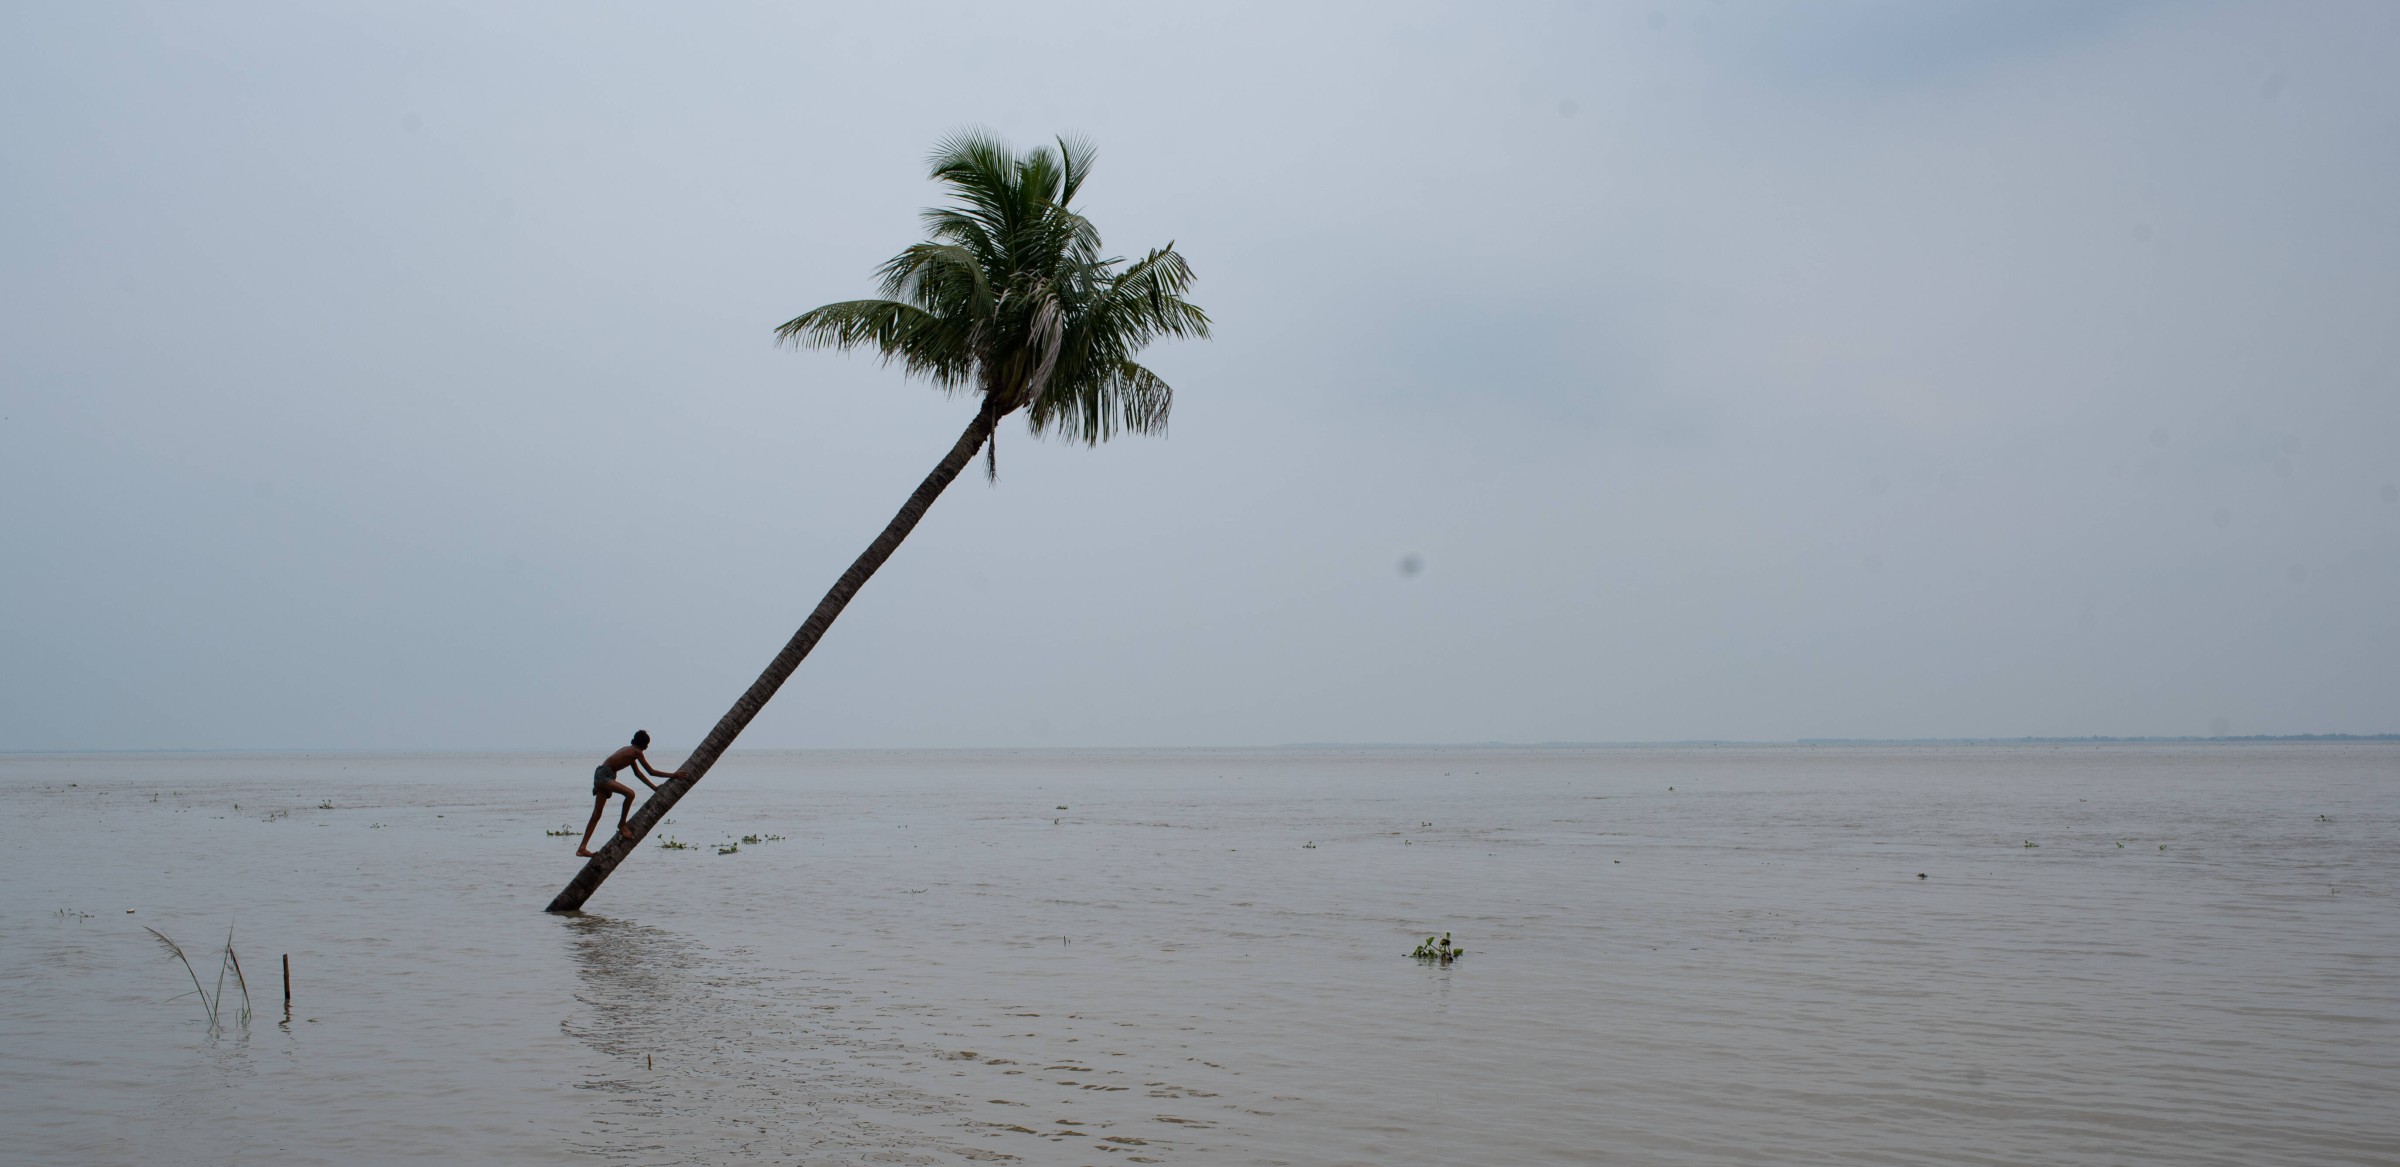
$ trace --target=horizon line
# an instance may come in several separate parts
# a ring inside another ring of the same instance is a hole
[[[1812,737],[1781,739],[1695,738],[1688,739],[1411,742],[1399,741],[1319,741],[1239,745],[812,746],[733,747],[726,752],[808,752],[835,753],[907,752],[1093,752],[1139,750],[1177,751],[1583,749],[1814,746],[1964,746],[1985,745],[2371,742],[2400,741],[2400,732],[2221,735],[2045,735],[1904,738]],[[586,747],[516,746],[437,748],[391,747],[185,747],[0,749],[0,757],[103,755],[217,755],[568,754]]]

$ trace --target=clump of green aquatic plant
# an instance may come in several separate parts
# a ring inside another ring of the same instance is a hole
[[[741,836],[740,844],[757,845],[761,842],[761,837],[754,834]]]
[[[671,836],[667,839],[662,841],[658,844],[662,849],[677,850],[691,849],[691,845],[680,841]]]
[[[545,830],[545,835],[551,837],[573,837],[578,833],[569,825],[562,824],[560,828],[553,830]]]
[[[318,805],[318,809],[327,810],[335,809],[330,799],[324,799]]]
[[[717,853],[722,856],[738,853],[740,845],[736,843],[734,844],[722,844],[717,846]]]
[[[2031,849],[2038,848],[2040,845],[2030,840],[2025,840],[2022,845],[2022,849]]]
[[[1430,935],[1409,954],[1412,959],[1436,963],[1446,966],[1465,954],[1465,949],[1453,946],[1450,933],[1445,932],[1437,939]]]
[[[203,986],[187,954],[178,944],[159,930],[145,926],[146,930],[175,958],[185,967],[212,1032],[220,1028],[226,973],[230,970],[241,999],[241,1006],[237,1015],[238,1023],[246,1025],[252,1016],[252,1007],[244,976],[233,945],[233,929],[229,926],[227,939],[221,955],[214,990]]]

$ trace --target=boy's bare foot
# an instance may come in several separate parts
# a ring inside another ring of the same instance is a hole
[[[593,857],[594,853],[586,848],[579,848],[576,853],[577,857]]]
[[[636,837],[635,833],[631,831],[629,825],[620,825],[620,833],[626,840],[634,840]]]

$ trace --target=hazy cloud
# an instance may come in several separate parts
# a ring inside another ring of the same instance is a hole
[[[16,7],[0,24],[0,517],[0,733],[11,747],[605,745],[641,723],[676,748],[705,730],[967,421],[966,409],[865,360],[775,350],[772,325],[813,304],[866,293],[873,264],[916,237],[923,152],[945,130],[985,123],[1023,142],[1080,130],[1102,146],[1088,207],[1118,252],[1174,240],[1192,257],[1219,339],[1152,354],[1179,392],[1172,438],[1084,450],[1002,435],[1000,485],[958,484],[752,731],[755,744],[928,745],[2360,731],[2400,726],[2400,507],[2393,469],[2400,380],[2400,11],[2387,6],[1726,4],[1612,6],[776,9]]]

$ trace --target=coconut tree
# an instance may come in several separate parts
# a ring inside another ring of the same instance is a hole
[[[931,177],[948,191],[948,202],[923,212],[928,237],[881,265],[879,298],[832,303],[801,314],[777,328],[778,341],[805,348],[866,349],[950,395],[971,394],[977,406],[968,427],[863,553],[844,572],[786,644],[667,782],[631,816],[632,838],[614,835],[549,905],[548,911],[577,910],[669,810],[711,767],[808,654],[849,602],[979,452],[986,453],[987,475],[997,480],[996,430],[1003,418],[1022,410],[1030,432],[1094,445],[1120,433],[1164,433],[1173,396],[1168,384],[1134,359],[1154,339],[1208,336],[1207,315],[1184,298],[1193,274],[1171,243],[1134,260],[1104,256],[1098,231],[1071,206],[1094,163],[1090,144],[1068,139],[1019,154],[991,135],[970,131],[940,142],[930,158]]]

